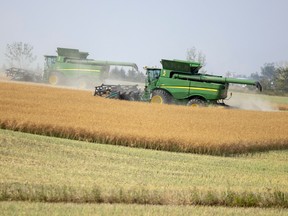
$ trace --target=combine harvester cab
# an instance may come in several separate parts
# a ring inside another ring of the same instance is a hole
[[[58,56],[45,55],[45,61],[44,74],[43,79],[52,85],[71,85],[75,87],[84,88],[93,86],[97,83],[101,83],[106,77],[110,69],[110,66],[114,66],[131,67],[138,72],[138,66],[134,63],[126,62],[106,61],[87,59],[89,52],[81,52],[77,49],[57,48]]]
[[[201,68],[201,64],[197,62],[174,60],[167,60],[163,59],[161,62],[163,68],[145,68],[147,77],[144,92],[138,94],[142,101],[150,101],[151,103],[170,104],[179,104],[191,106],[205,106],[210,104],[217,105],[225,105],[223,100],[227,98],[229,83],[251,85],[255,86],[262,92],[262,87],[260,83],[256,81],[245,79],[238,79],[199,73],[199,69]],[[111,89],[107,97],[113,98],[113,94],[115,95],[116,90]],[[95,88],[95,95],[98,95],[98,88],[105,88],[105,85]],[[120,87],[118,85],[118,93]]]

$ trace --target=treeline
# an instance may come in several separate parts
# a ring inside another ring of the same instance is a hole
[[[108,77],[114,79],[122,80],[124,81],[141,82],[145,82],[145,74],[139,71],[133,70],[135,69],[130,69],[126,71],[123,67],[119,68],[117,67],[113,67],[109,72],[109,73]]]
[[[251,79],[256,80],[260,82],[263,88],[263,93],[266,94],[273,95],[288,96],[288,62],[280,64],[278,63],[265,63],[260,69],[260,73],[256,72],[251,74],[252,75],[246,75],[238,74],[234,72],[226,72],[225,76],[228,77],[238,78],[243,79]],[[236,85],[232,87],[234,90],[241,91],[245,91],[245,89],[253,90],[256,89],[252,86],[245,86],[245,88]]]
[[[261,66],[261,71],[260,73],[256,72],[251,74],[251,78],[257,80],[262,84],[263,90],[264,93],[274,95],[288,95],[288,63],[284,64],[266,63],[262,68]]]

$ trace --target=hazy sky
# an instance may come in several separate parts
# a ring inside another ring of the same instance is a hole
[[[56,47],[76,48],[90,53],[89,58],[101,60],[128,61],[137,63],[139,67],[148,66],[159,66],[161,58],[174,59],[186,59],[186,49],[195,47],[206,55],[208,73],[219,74],[223,75],[228,71],[249,75],[253,72],[260,71],[260,67],[265,63],[284,61],[288,61],[288,0],[169,0],[85,0],[80,1],[66,0],[17,0],[0,0],[0,67],[6,61],[4,54],[8,43],[21,41],[34,45],[34,52],[38,57],[39,64],[43,64],[43,54],[56,55]]]

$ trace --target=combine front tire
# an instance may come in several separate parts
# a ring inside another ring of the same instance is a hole
[[[187,106],[196,107],[204,107],[206,106],[206,102],[205,101],[198,98],[194,98],[190,100],[189,101],[187,104]]]
[[[49,77],[49,84],[54,85],[59,85],[61,81],[61,75],[58,73],[51,73]]]
[[[154,90],[152,94],[152,97],[150,102],[152,103],[165,104],[170,104],[172,101],[172,96],[167,92],[163,90],[159,90],[161,89],[157,90]]]

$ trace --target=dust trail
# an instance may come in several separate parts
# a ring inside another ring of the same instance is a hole
[[[251,94],[237,93],[233,92],[232,94],[232,98],[228,100],[225,101],[226,104],[230,106],[245,110],[249,110],[266,111],[279,111],[277,107],[275,106],[269,101],[265,99],[260,95],[255,94]]]

